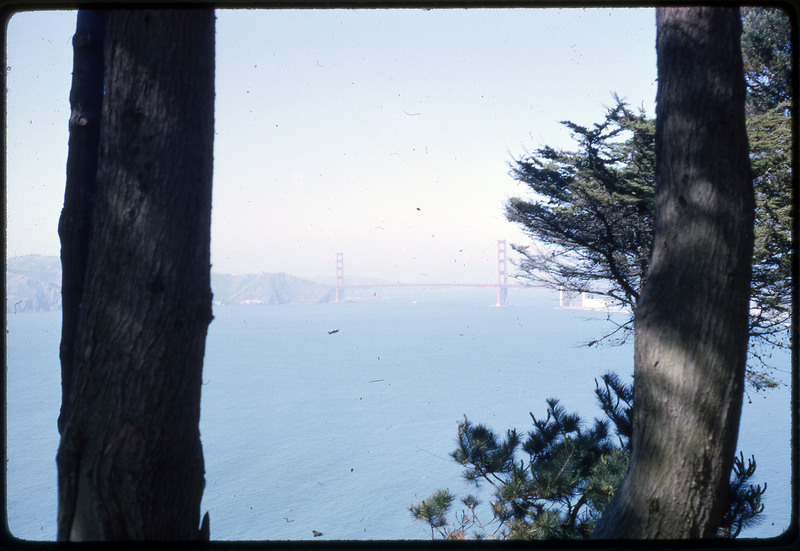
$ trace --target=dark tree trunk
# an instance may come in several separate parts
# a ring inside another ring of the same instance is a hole
[[[60,356],[62,371],[62,408],[58,425],[61,432],[67,413],[64,409],[70,394],[73,371],[72,365],[78,318],[88,257],[88,248],[91,225],[99,145],[104,79],[104,41],[107,12],[102,10],[78,10],[76,32],[73,38],[74,57],[72,83],[70,94],[69,148],[64,206],[60,217],[58,229],[61,241],[62,279],[62,339],[60,347]]]
[[[214,82],[214,14],[212,10],[117,10],[109,12],[105,49],[105,93],[93,221],[85,283],[78,323],[71,390],[65,402],[62,436],[57,459],[59,471],[59,503],[58,536],[60,540],[194,540],[199,539],[200,503],[204,485],[204,466],[199,431],[201,376],[207,327],[212,319],[210,281],[210,231]]]
[[[658,8],[657,14],[658,83],[656,141],[656,216],[650,269],[636,313],[635,342],[635,406],[630,469],[592,536],[598,538],[696,538],[713,537],[723,515],[737,440],[747,354],[749,290],[753,241],[754,204],[744,117],[745,90],[739,40],[741,25],[738,8]]]

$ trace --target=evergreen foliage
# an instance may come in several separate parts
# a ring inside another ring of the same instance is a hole
[[[735,458],[730,488],[731,495],[729,508],[724,514],[722,524],[717,532],[720,537],[735,538],[739,535],[742,529],[759,524],[763,519],[759,515],[765,507],[761,503],[761,498],[767,488],[767,484],[754,486],[748,483],[755,473],[756,467],[755,457],[751,457],[745,466],[743,455],[740,451],[740,456]]]
[[[787,115],[790,104],[782,103],[779,107],[760,114],[750,115],[747,120],[756,203],[755,242],[751,291],[754,307],[751,318],[750,333],[766,343],[788,348],[788,325],[791,317],[792,209],[792,150],[791,117]]]
[[[511,198],[506,206],[506,218],[521,225],[533,239],[531,245],[512,245],[521,255],[521,277],[557,289],[606,295],[614,306],[627,307],[632,316],[598,341],[616,334],[621,343],[632,333],[636,306],[647,275],[653,234],[655,167],[655,121],[642,110],[635,112],[615,94],[614,105],[607,109],[603,121],[587,128],[570,121],[561,122],[570,130],[578,148],[570,152],[545,146],[511,161],[510,175],[533,192],[532,199]],[[756,197],[755,244],[751,290],[750,353],[755,362],[748,365],[747,380],[756,389],[777,386],[769,374],[768,349],[774,346],[789,348],[792,280],[791,117],[791,46],[789,20],[783,12],[774,9],[750,8],[743,11],[744,34],[742,40],[748,96],[747,124]]]
[[[438,490],[429,498],[409,507],[412,517],[430,526],[431,538],[454,539],[478,538],[538,540],[545,539],[587,539],[612,498],[628,466],[633,406],[633,386],[626,384],[614,373],[606,373],[596,385],[596,399],[608,420],[595,420],[588,428],[577,414],[567,412],[557,399],[548,399],[544,418],[531,416],[533,427],[524,438],[514,429],[506,431],[503,438],[484,425],[471,423],[466,417],[458,423],[457,446],[450,456],[464,468],[463,477],[478,489],[487,485],[491,488],[490,519],[481,518],[478,508],[482,502],[472,494],[461,500],[465,508],[458,512],[451,511],[456,497],[448,490]],[[753,457],[745,467],[743,455],[735,460],[730,486],[730,505],[718,532],[719,537],[736,538],[743,528],[757,523],[763,510],[761,498],[766,488],[749,484],[757,466]]]
[[[777,8],[750,7],[742,9],[743,32],[741,41],[744,65],[744,74],[748,90],[747,108],[752,113],[762,113],[775,109],[792,100],[792,67],[791,63],[792,49],[791,27],[786,13]]]
[[[410,507],[411,512],[414,517],[424,521],[431,527],[431,538],[433,539],[435,530],[445,537],[446,531],[442,529],[447,525],[447,513],[455,496],[447,490],[437,490],[430,498]]]
[[[789,326],[791,319],[792,265],[792,124],[793,102],[792,34],[789,19],[785,12],[774,8],[742,7],[743,26],[742,45],[745,78],[747,86],[747,126],[756,199],[755,246],[753,262],[752,305],[750,335],[756,337],[755,344],[751,338],[751,351],[759,360],[764,349],[770,346],[790,347]]]
[[[512,197],[506,208],[506,218],[522,225],[532,236],[547,248],[514,246],[522,255],[521,269],[529,278],[556,288],[564,288],[580,292],[591,291],[609,296],[620,306],[635,308],[648,268],[652,238],[655,161],[654,124],[642,109],[636,114],[615,95],[615,105],[607,110],[604,120],[588,128],[563,120],[580,148],[576,151],[559,151],[546,146],[511,163],[511,174],[516,180],[529,186],[535,194],[535,200],[530,202]]]
[[[506,218],[520,224],[533,238],[533,244],[513,246],[522,256],[523,277],[555,288],[606,295],[614,304],[635,311],[648,269],[654,221],[655,123],[643,110],[634,111],[616,95],[603,120],[589,128],[564,120],[578,147],[572,152],[546,146],[511,161],[510,174],[534,192],[531,201],[513,197],[506,205]],[[488,514],[473,494],[461,500],[465,509],[453,512],[455,497],[447,490],[410,507],[412,517],[431,526],[431,538],[437,533],[444,539],[486,538],[501,539],[581,539],[589,537],[628,469],[633,412],[633,388],[611,372],[595,383],[597,400],[606,417],[587,427],[578,415],[568,413],[556,398],[547,400],[546,416],[538,418],[531,414],[533,429],[523,436],[513,428],[503,436],[466,418],[458,424],[457,447],[450,456],[464,468],[464,479],[491,492]],[[788,17],[778,9],[742,8],[743,32],[741,43],[747,89],[747,128],[756,197],[755,238],[751,291],[750,356],[762,361],[766,347],[790,347],[792,237],[791,162],[792,94],[791,35]],[[766,485],[752,485],[757,463],[741,454],[734,459],[728,492],[729,504],[716,534],[721,538],[736,538],[744,528],[760,523]],[[757,389],[777,385],[766,372],[748,365],[747,380]],[[633,332],[634,314],[605,337],[618,333],[622,342]]]

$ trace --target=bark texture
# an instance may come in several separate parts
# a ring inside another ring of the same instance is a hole
[[[77,328],[73,375],[63,409],[66,413],[58,455],[59,481],[58,539],[63,540],[197,540],[200,535],[200,503],[204,486],[204,466],[199,431],[200,397],[205,338],[211,318],[210,235],[214,82],[214,11],[206,10],[113,10],[109,14],[105,44],[105,89],[95,203],[86,276]]]
[[[61,432],[66,413],[63,408],[71,391],[70,384],[73,378],[73,358],[78,319],[88,258],[88,248],[93,209],[99,145],[104,79],[104,41],[107,13],[103,10],[78,10],[76,32],[73,38],[74,57],[72,82],[70,94],[69,149],[64,203],[58,229],[61,242],[62,278],[62,339],[60,347],[60,357],[62,369],[62,408],[58,425]]]
[[[713,538],[722,516],[735,451],[742,403],[748,334],[748,305],[752,255],[754,203],[744,116],[745,90],[739,41],[741,26],[738,8],[687,7],[657,9],[658,82],[656,132],[656,214],[651,265],[635,319],[635,406],[630,469],[592,536],[596,538]]]

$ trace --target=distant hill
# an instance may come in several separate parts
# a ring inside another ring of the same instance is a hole
[[[211,273],[211,282],[214,304],[276,304],[299,303],[323,303],[332,301],[335,297],[335,292],[331,292],[325,285],[283,273],[273,274],[261,274],[237,276]],[[8,259],[7,264],[6,284],[7,288],[6,305],[6,312],[34,312],[59,310],[61,306],[61,258],[54,256],[27,255]]]
[[[214,305],[253,304],[309,304],[328,303],[336,300],[335,284],[332,280],[316,281],[297,277],[284,273],[267,273],[244,275],[235,275],[211,273],[211,283]],[[61,262],[58,256],[28,255],[7,259],[7,284],[6,311],[10,313],[61,310]],[[418,300],[447,300],[472,294],[479,296],[478,300],[493,300],[493,289],[482,289],[403,286],[395,287],[388,281],[348,274],[345,280],[347,288],[342,291],[340,300],[344,302],[414,302]]]
[[[60,257],[35,255],[29,255],[7,259],[6,290],[6,312],[30,312],[60,310],[61,306],[61,264]]]
[[[299,303],[321,303],[330,302],[334,296],[329,289],[319,283],[289,275],[285,273],[234,276],[234,275],[211,273],[212,290],[214,294],[214,304],[276,304]]]

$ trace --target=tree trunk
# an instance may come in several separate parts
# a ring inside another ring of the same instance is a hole
[[[630,468],[594,533],[594,538],[701,538],[714,536],[725,506],[739,428],[748,340],[748,305],[753,239],[754,203],[744,116],[745,89],[739,41],[741,26],[738,8],[658,8],[657,14],[658,85],[656,135],[656,214],[651,265],[635,318],[635,405]]]
[[[62,339],[60,347],[60,356],[62,371],[62,409],[58,423],[59,431],[63,430],[63,423],[68,413],[64,410],[71,390],[70,385],[73,379],[73,361],[75,338],[88,258],[88,248],[94,200],[100,133],[104,78],[104,41],[107,13],[103,10],[78,10],[76,32],[73,38],[74,57],[72,83],[70,94],[69,149],[64,205],[59,222],[58,232],[61,240],[62,280]]]
[[[113,10],[109,14],[105,46],[105,92],[95,202],[87,270],[77,329],[73,379],[65,401],[62,437],[57,458],[59,473],[58,539],[63,540],[198,540],[204,468],[199,429],[201,379],[206,332],[211,319],[210,262],[210,227],[214,91],[214,14],[212,10]]]

